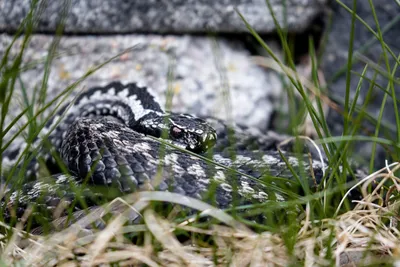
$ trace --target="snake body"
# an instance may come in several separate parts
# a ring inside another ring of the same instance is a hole
[[[287,160],[296,171],[299,166],[310,184],[318,184],[324,176],[324,165],[318,160],[310,160],[307,154],[294,156],[284,152],[285,160],[274,147],[279,138],[266,135],[248,136],[242,132],[232,136],[237,139],[232,146],[236,149],[234,159],[229,158],[228,127],[218,120],[205,120],[189,115],[164,112],[148,89],[133,83],[124,85],[118,82],[114,82],[104,87],[92,88],[80,95],[73,104],[63,107],[48,123],[33,147],[38,147],[45,135],[52,145],[52,151],[41,150],[38,157],[43,157],[53,176],[45,179],[38,177],[39,162],[35,159],[28,167],[29,174],[35,176],[35,180],[17,188],[9,185],[1,203],[5,219],[9,220],[13,217],[20,218],[29,205],[36,203],[35,212],[41,216],[47,212],[52,218],[52,212],[62,201],[73,202],[77,196],[73,188],[81,188],[89,206],[104,195],[91,191],[90,187],[83,187],[82,184],[102,187],[115,190],[120,195],[141,190],[153,190],[170,191],[208,201],[221,208],[229,208],[236,193],[241,204],[285,199],[285,195],[273,190],[277,185],[264,177],[293,178],[293,172],[287,166]],[[68,174],[62,173],[52,154],[54,150],[59,155]],[[18,152],[11,151],[2,156],[10,163],[17,157]],[[214,152],[209,157],[215,164],[197,156],[211,150]],[[248,149],[248,141],[257,140],[257,150]],[[291,184],[288,179],[284,186],[291,188]],[[193,152],[188,154],[185,150]],[[166,142],[175,146],[170,146]]]

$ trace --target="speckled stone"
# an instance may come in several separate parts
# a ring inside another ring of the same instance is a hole
[[[65,31],[72,33],[121,33],[144,32],[166,32],[170,33],[207,32],[211,31],[224,32],[242,32],[247,31],[243,22],[235,10],[236,7],[259,33],[269,33],[276,29],[275,25],[266,4],[265,0],[153,0],[137,0],[133,1],[115,0],[72,0],[70,12],[65,21]],[[325,7],[327,0],[269,0],[280,25],[285,25],[285,16],[287,20],[287,28],[292,32],[302,32],[310,23]],[[16,30],[24,17],[28,14],[31,2],[30,0],[2,0],[0,4],[0,30],[11,32]],[[46,1],[47,5],[38,24],[38,31],[54,32],[57,24],[60,19],[64,1]]]
[[[162,107],[166,102],[165,94],[169,79],[173,94],[172,111],[183,112],[199,115],[211,115],[223,119],[233,118],[235,122],[264,129],[267,127],[273,108],[273,104],[280,96],[283,91],[281,81],[276,73],[261,68],[252,62],[249,53],[240,41],[221,38],[217,40],[198,36],[186,36],[132,35],[118,36],[98,37],[94,36],[76,37],[64,37],[60,40],[58,48],[58,56],[53,60],[48,82],[48,100],[52,99],[55,95],[80,78],[92,67],[136,44],[140,44],[139,48],[131,52],[122,55],[87,78],[72,94],[77,94],[79,89],[105,85],[111,81],[118,80],[126,83],[135,81],[151,87],[158,97]],[[31,90],[42,83],[44,68],[43,61],[54,37],[43,35],[34,35],[24,55],[24,64],[28,64],[29,68],[21,75],[25,87]],[[3,34],[0,38],[0,55],[4,52],[7,43],[11,43],[11,36]],[[21,43],[20,38],[14,46],[13,53],[16,54]]]

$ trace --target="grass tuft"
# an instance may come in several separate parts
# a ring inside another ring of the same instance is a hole
[[[293,264],[325,266],[344,264],[351,258],[361,260],[356,264],[387,264],[394,263],[398,250],[400,235],[393,216],[397,211],[399,202],[388,199],[382,199],[383,181],[390,180],[397,184],[391,189],[398,192],[400,179],[393,174],[400,168],[399,163],[394,163],[364,178],[362,185],[364,192],[363,200],[357,201],[355,208],[335,218],[326,218],[316,221],[312,221],[311,209],[307,205],[304,219],[294,233],[295,242],[290,254],[283,234],[268,231],[257,233],[224,212],[196,199],[180,197],[174,193],[149,191],[132,194],[116,200],[103,207],[94,210],[75,224],[59,232],[51,234],[45,237],[28,234],[18,229],[13,230],[17,238],[7,245],[2,259],[11,265],[21,261],[28,266],[35,265],[57,265],[62,264],[85,265],[94,265],[118,263],[122,265],[136,264],[146,264],[152,266],[189,266],[224,266],[228,265],[243,266],[255,265],[264,266],[287,266]],[[173,219],[161,217],[149,204],[151,202],[172,202],[198,210],[200,214],[217,219],[220,222],[206,227],[196,226],[191,219],[176,223]],[[109,213],[113,214],[103,230],[86,230],[93,221],[103,219]],[[136,225],[125,225],[133,215],[143,217],[144,223]],[[381,181],[372,193],[367,193],[366,187],[373,181]],[[142,242],[133,243],[129,236],[142,236]],[[329,255],[327,248],[332,246],[336,249]],[[203,238],[208,238],[208,242],[201,242]]]

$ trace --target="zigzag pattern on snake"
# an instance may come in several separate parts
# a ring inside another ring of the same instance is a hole
[[[6,195],[1,203],[6,221],[15,216],[19,218],[30,204],[36,203],[35,213],[41,216],[45,213],[52,219],[52,212],[62,200],[71,203],[77,194],[71,188],[82,188],[88,205],[94,204],[95,200],[105,196],[91,191],[90,187],[81,187],[82,184],[102,186],[116,190],[120,195],[139,190],[166,190],[208,201],[221,208],[228,208],[232,204],[233,194],[237,194],[241,203],[249,203],[281,200],[285,200],[285,194],[278,192],[273,177],[287,178],[284,183],[287,188],[291,188],[292,172],[276,149],[276,144],[281,141],[282,137],[252,132],[239,127],[233,135],[235,140],[233,144],[228,141],[228,128],[223,122],[210,118],[202,119],[186,114],[176,114],[163,111],[148,89],[133,83],[125,85],[118,82],[114,82],[106,86],[93,88],[81,94],[71,106],[65,106],[48,123],[42,131],[41,136],[48,134],[48,139],[68,170],[68,175],[64,175],[49,151],[42,149],[39,154],[28,166],[28,176],[34,178],[33,182],[28,181],[19,189],[13,188],[13,182],[9,183]],[[323,164],[314,158],[311,162],[308,155],[293,155],[289,153],[282,153],[295,170],[300,166],[303,171],[302,175],[311,185],[318,184],[323,177]],[[53,176],[43,179],[38,176],[38,157],[43,157],[47,167]],[[2,159],[9,163],[15,161],[20,152],[11,150],[4,154]],[[209,156],[217,165],[181,150],[178,148]],[[33,143],[33,148],[40,147],[42,136]],[[178,147],[163,145],[161,139]],[[249,149],[255,140],[257,150]],[[230,158],[231,153],[234,149],[235,159]],[[356,172],[356,176],[364,174]]]

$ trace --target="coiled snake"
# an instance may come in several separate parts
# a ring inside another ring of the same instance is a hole
[[[40,179],[38,175],[39,165],[38,160],[33,160],[28,166],[28,177],[35,177],[35,181],[22,181],[23,186],[15,187],[11,182],[1,203],[5,219],[22,216],[27,206],[36,203],[35,212],[41,216],[45,213],[50,214],[62,200],[72,202],[77,194],[70,188],[79,187],[82,183],[115,189],[121,194],[147,189],[166,190],[209,201],[221,208],[229,208],[236,193],[241,203],[260,202],[285,199],[284,195],[276,191],[276,184],[270,177],[293,178],[293,171],[287,167],[287,160],[293,168],[301,167],[308,182],[318,184],[323,176],[323,164],[315,159],[311,161],[307,155],[295,156],[285,153],[285,161],[274,147],[280,138],[261,134],[250,134],[240,127],[232,136],[235,142],[228,142],[229,130],[222,122],[208,118],[207,121],[190,115],[169,113],[163,111],[155,99],[145,87],[141,87],[134,83],[124,85],[118,82],[114,82],[104,87],[93,88],[81,94],[71,106],[65,106],[51,119],[41,133],[48,134],[48,140],[52,145],[52,151],[41,149],[37,158],[43,157],[52,176],[46,179]],[[100,194],[92,194],[88,186],[83,193],[89,206]],[[53,157],[56,150],[70,176],[64,175]],[[12,161],[17,158],[18,152],[10,151],[3,154],[3,160]],[[183,150],[187,150],[200,154],[205,153],[216,165]],[[32,148],[40,147],[42,138],[38,138]],[[164,145],[158,137],[175,146]],[[257,150],[249,149],[255,140]],[[290,186],[289,180],[285,180],[285,186]],[[229,156],[234,154],[234,160]]]

